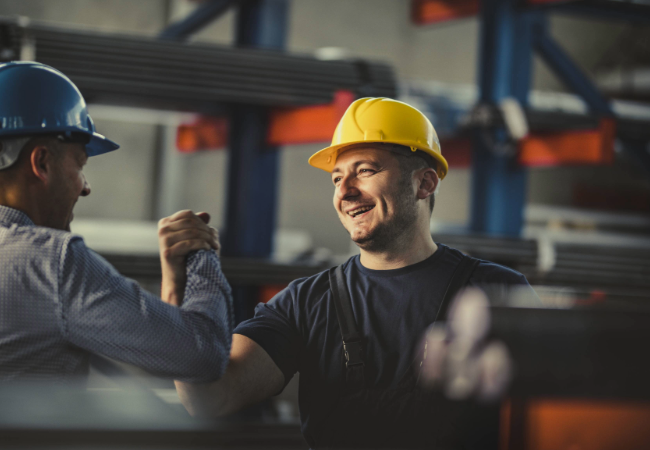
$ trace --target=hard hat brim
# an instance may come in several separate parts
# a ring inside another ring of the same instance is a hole
[[[330,146],[317,152],[310,157],[308,161],[311,166],[321,169],[329,173],[333,170],[338,156],[352,146],[356,147],[360,144],[388,144],[386,143],[401,145],[408,147],[415,147],[433,157],[438,162],[437,169],[438,176],[440,180],[444,179],[448,171],[448,164],[445,158],[441,154],[419,145],[414,146],[412,142],[406,142],[392,141],[388,142],[383,140],[360,140],[362,141],[348,142],[342,144]]]
[[[98,133],[94,132],[90,137],[90,141],[86,144],[85,149],[88,157],[96,156],[113,151],[121,147],[116,143],[106,138],[102,135]]]

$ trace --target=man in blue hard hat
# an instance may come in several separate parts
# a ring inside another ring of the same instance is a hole
[[[86,247],[83,240],[69,232],[75,203],[80,196],[88,196],[92,190],[82,171],[88,158],[115,150],[119,146],[96,132],[81,93],[66,76],[52,67],[32,62],[11,62],[0,66],[0,380],[70,380],[88,373],[90,355],[98,354],[138,366],[156,375],[196,382],[216,380],[223,374],[228,360],[233,324],[230,288],[221,271],[219,258],[215,252],[218,242],[216,234],[207,224],[209,218],[185,210],[159,222],[159,236],[169,250],[161,257],[163,273],[184,271],[182,285],[163,284],[163,293],[168,303],[142,289],[136,282],[123,277],[101,257]]]

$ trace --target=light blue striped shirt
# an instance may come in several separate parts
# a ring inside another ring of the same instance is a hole
[[[36,226],[23,212],[0,205],[0,380],[33,379],[64,380],[88,373],[89,354],[98,354],[138,366],[156,375],[191,382],[205,382],[218,379],[224,372],[228,361],[232,337],[233,317],[231,290],[221,270],[219,258],[214,251],[201,251],[191,254],[187,260],[187,283],[182,307],[168,305],[130,279],[123,277],[103,258],[85,246],[82,238],[68,232]]]

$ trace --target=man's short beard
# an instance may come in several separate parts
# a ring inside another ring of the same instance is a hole
[[[357,246],[366,251],[374,253],[384,252],[392,248],[403,234],[407,232],[413,227],[417,220],[417,202],[413,191],[410,173],[409,176],[402,176],[398,185],[394,203],[395,211],[393,217],[387,222],[381,223],[369,234],[357,239],[352,238]]]

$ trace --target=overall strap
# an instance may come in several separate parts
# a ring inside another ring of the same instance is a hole
[[[448,309],[450,304],[459,291],[467,285],[473,273],[480,261],[464,254],[461,260],[456,267],[448,284],[444,294],[442,302],[436,315],[435,322],[443,322],[447,320]],[[421,374],[421,370],[424,360],[420,360],[415,383],[418,386]],[[425,345],[423,359],[426,358],[427,349]]]
[[[463,257],[455,270],[446,289],[442,302],[435,319],[435,322],[444,321],[447,319],[447,313],[449,305],[459,291],[467,285],[475,269],[478,265],[480,261],[464,254]]]
[[[354,316],[351,301],[349,296],[344,274],[341,265],[329,270],[329,275],[330,287],[333,297],[337,318],[341,332],[345,359],[346,375],[346,385],[351,390],[363,388],[365,384],[362,340],[362,336],[358,330]]]

